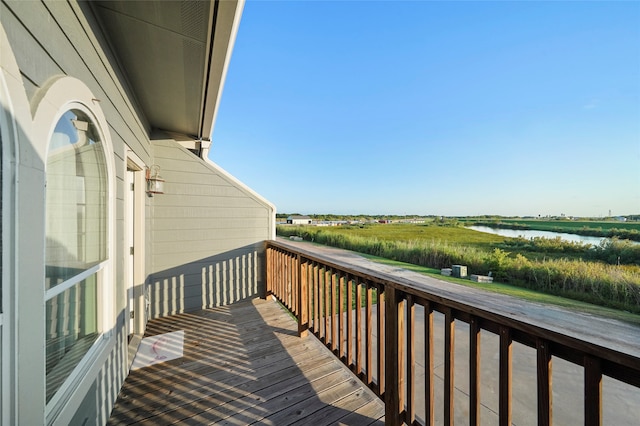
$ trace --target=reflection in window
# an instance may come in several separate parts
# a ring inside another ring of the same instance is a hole
[[[98,337],[97,294],[103,263],[107,258],[107,179],[105,158],[98,130],[88,115],[75,109],[66,112],[57,123],[50,141],[47,160],[45,285],[46,303],[46,345],[47,403],[52,397]]]
[[[93,344],[98,336],[97,311],[96,306],[97,274],[93,274],[88,278],[46,301],[46,397],[47,403],[63,383]]]

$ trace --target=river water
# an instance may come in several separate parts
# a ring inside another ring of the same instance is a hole
[[[550,231],[530,230],[521,230],[497,228],[493,228],[485,226],[470,226],[466,228],[482,232],[489,233],[507,237],[522,237],[529,239],[536,237],[550,238],[551,239],[559,237],[563,240],[582,243],[591,244],[595,246],[600,244],[600,242],[606,238],[602,237],[584,236],[575,234],[554,232]]]

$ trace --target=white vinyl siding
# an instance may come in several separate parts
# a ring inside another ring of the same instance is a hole
[[[244,299],[258,296],[263,283],[264,240],[270,239],[275,215],[273,206],[238,182],[218,167],[199,158],[172,140],[152,142],[154,158],[165,181],[165,193],[152,196],[152,274],[150,278],[151,317],[165,316],[176,313],[233,303]]]

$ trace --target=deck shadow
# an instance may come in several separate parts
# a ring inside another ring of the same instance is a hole
[[[358,380],[313,336],[297,338],[297,324],[281,306],[272,300],[254,299],[227,306],[151,320],[147,326],[147,336],[184,330],[184,357],[132,371],[123,386],[109,421],[110,425],[137,424],[243,424],[271,424],[278,425],[301,424],[327,425],[332,424],[363,425],[384,423],[384,404]]]

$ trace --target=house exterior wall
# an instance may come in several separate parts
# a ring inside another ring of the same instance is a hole
[[[151,302],[150,313],[152,318],[193,310],[233,303],[243,299],[257,296],[264,285],[264,240],[273,239],[275,231],[275,208],[267,201],[246,187],[215,164],[202,160],[172,140],[161,140],[152,142],[152,150],[155,164],[160,167],[161,177],[166,180],[164,194],[157,194],[152,199],[151,229],[152,253],[152,270],[148,285]]]
[[[199,158],[170,139],[150,142],[151,130],[128,85],[88,2],[0,1],[0,75],[1,203],[2,309],[0,313],[0,424],[105,424],[136,350],[127,340],[128,315],[125,282],[129,249],[125,240],[126,176],[128,159],[135,158],[137,165],[145,169],[157,164],[166,180],[165,194],[141,198],[135,221],[144,223],[143,255],[136,284],[149,298],[148,318],[230,303],[257,295],[263,286],[263,240],[275,238],[275,208],[218,167]],[[100,290],[101,338],[48,405],[45,400],[46,374],[45,312],[46,190],[48,146],[57,118],[72,102],[87,108],[96,118],[103,134],[108,176],[108,257]],[[137,184],[143,183],[140,171]],[[137,306],[145,306],[142,297]]]
[[[124,314],[125,298],[121,265],[123,261],[123,182],[127,144],[145,163],[150,163],[149,130],[113,65],[114,60],[104,48],[105,43],[88,5],[71,2],[4,2],[0,2],[0,83],[3,87],[1,116],[3,167],[2,196],[3,222],[11,224],[11,232],[3,232],[3,292],[2,347],[0,424],[84,424],[105,424],[127,371],[127,337],[124,331]],[[58,113],[65,108],[65,102],[82,102],[104,119],[103,131],[108,139],[109,184],[109,232],[110,269],[105,287],[103,334],[94,351],[82,361],[80,374],[75,374],[54,403],[45,404],[45,335],[44,282],[46,165],[48,142]]]

